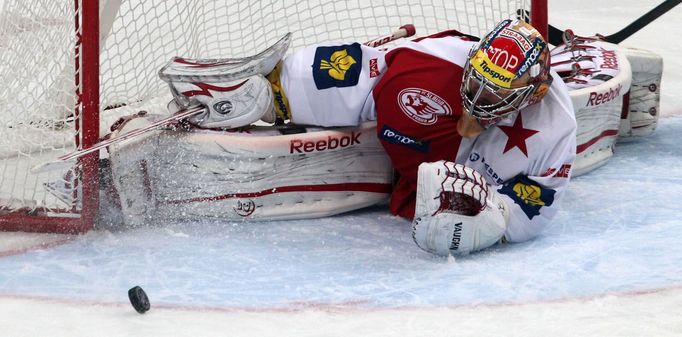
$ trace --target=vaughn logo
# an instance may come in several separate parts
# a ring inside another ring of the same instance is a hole
[[[459,248],[461,240],[463,223],[459,221],[459,223],[454,224],[454,228],[453,235],[449,249],[453,251],[457,251]]]
[[[452,115],[452,109],[446,101],[437,95],[427,90],[416,88],[405,88],[398,95],[398,103],[401,109],[409,118],[418,123],[424,125],[430,125],[436,123],[438,115]]]

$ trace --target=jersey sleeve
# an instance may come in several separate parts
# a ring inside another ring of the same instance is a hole
[[[558,211],[561,200],[568,185],[571,166],[571,162],[566,155],[563,159],[558,153],[552,164],[547,163],[546,175],[520,175],[503,184],[498,190],[509,206],[510,210],[509,221],[505,236],[506,240],[512,242],[520,242],[528,240],[538,235],[554,217]]]
[[[283,90],[279,93],[281,100],[286,99],[291,113],[291,121],[296,124],[330,127],[339,126],[354,126],[366,121],[376,119],[371,93],[373,88],[381,77],[385,67],[384,60],[385,51],[358,43],[336,44],[327,43],[310,46],[294,53],[284,59],[280,77],[280,82]]]
[[[505,235],[505,239],[510,242],[521,242],[534,238],[544,229],[555,216],[559,210],[561,202],[569,183],[572,166],[575,159],[576,147],[576,124],[567,90],[560,92],[553,97],[546,97],[547,101],[558,101],[552,108],[561,110],[559,114],[564,117],[552,125],[552,138],[543,140],[546,151],[536,159],[531,168],[525,173],[520,174],[502,184],[497,190],[506,202],[510,209],[508,226]]]

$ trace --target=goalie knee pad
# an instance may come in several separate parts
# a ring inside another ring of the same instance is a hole
[[[494,189],[488,187],[483,177],[473,169],[451,162],[439,161],[432,163],[424,163],[419,166],[416,208],[413,224],[413,239],[420,248],[437,255],[446,256],[450,254],[461,255],[487,248],[500,241],[505,233],[508,220],[508,209],[506,203],[499,197]]]
[[[199,104],[206,106],[207,112],[193,117],[188,121],[202,128],[235,128],[247,125],[260,120],[270,123],[276,122],[272,89],[265,75],[271,74],[286,52],[291,41],[290,32],[269,48],[255,55],[242,58],[210,59],[196,59],[174,58],[159,71],[160,78],[168,83],[174,98],[169,104],[169,108],[172,112]]]
[[[202,128],[220,128],[229,129],[248,125],[262,119],[272,124],[275,120],[272,91],[270,87],[270,82],[262,75],[258,74],[248,78],[227,82],[216,83],[180,82],[170,82],[171,86],[176,93],[175,98],[169,104],[169,111],[176,111],[192,105],[201,104],[207,108],[205,112],[191,117],[189,122]]]

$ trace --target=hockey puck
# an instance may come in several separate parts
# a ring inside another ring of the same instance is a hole
[[[143,314],[150,309],[150,303],[147,295],[143,289],[139,286],[136,286],[128,290],[128,296],[131,303],[134,308],[138,313]]]

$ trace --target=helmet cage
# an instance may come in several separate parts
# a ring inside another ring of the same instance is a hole
[[[460,92],[465,110],[485,129],[503,119],[507,116],[524,108],[529,105],[529,96],[535,91],[536,86],[532,84],[516,88],[504,88],[497,85],[486,78],[469,64],[469,58],[466,63]],[[485,102],[488,101],[494,100],[494,102]]]

